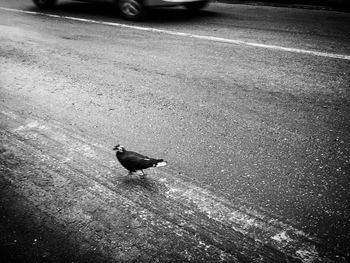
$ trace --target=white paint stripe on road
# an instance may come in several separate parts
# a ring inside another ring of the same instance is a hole
[[[232,39],[210,36],[187,33],[154,28],[148,27],[144,27],[119,23],[100,21],[91,19],[87,19],[74,17],[57,15],[39,12],[22,10],[2,7],[0,7],[1,10],[23,13],[34,15],[41,15],[56,18],[66,19],[71,20],[89,23],[91,23],[111,26],[127,28],[138,30],[154,32],[167,34],[171,35],[187,37],[205,40],[231,44],[251,46],[256,47],[276,50],[297,53],[301,54],[305,54],[337,59],[350,60],[350,55],[346,55],[340,54],[301,49],[295,48],[285,47],[274,45],[269,45]]]

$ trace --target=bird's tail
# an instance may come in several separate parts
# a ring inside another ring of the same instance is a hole
[[[168,165],[167,164],[167,162],[162,160],[161,158],[159,161],[158,159],[158,161],[155,165],[155,167],[160,167]]]

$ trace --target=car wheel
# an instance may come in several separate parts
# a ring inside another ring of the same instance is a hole
[[[56,0],[33,0],[34,4],[38,7],[42,9],[48,9],[54,7],[56,3]]]
[[[196,2],[190,2],[185,4],[184,6],[189,10],[193,12],[198,11],[204,8],[208,5],[208,1],[200,1]]]
[[[120,11],[122,15],[125,19],[132,20],[139,20],[143,17],[145,9],[141,1],[142,0],[119,0],[118,3]]]

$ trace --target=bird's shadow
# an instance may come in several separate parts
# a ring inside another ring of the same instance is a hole
[[[115,179],[115,183],[117,183],[122,187],[126,189],[131,190],[137,188],[141,190],[145,190],[151,193],[158,194],[160,194],[164,192],[166,187],[158,181],[146,176],[145,177],[141,177],[137,175],[127,175],[125,176],[119,177]]]

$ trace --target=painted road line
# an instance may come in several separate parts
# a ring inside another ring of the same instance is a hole
[[[117,27],[127,28],[136,30],[153,32],[160,33],[177,36],[186,37],[204,40],[224,43],[237,45],[250,46],[260,48],[269,49],[288,52],[311,55],[330,58],[341,59],[346,60],[350,60],[350,55],[339,54],[309,50],[287,47],[250,42],[234,39],[224,38],[212,36],[200,35],[169,30],[138,26],[119,23],[102,21],[91,19],[77,18],[79,17],[64,16],[45,13],[32,11],[28,11],[24,10],[1,7],[0,6],[0,10],[29,14],[34,15],[40,15],[55,18],[65,19],[82,22],[89,23],[112,26]]]

